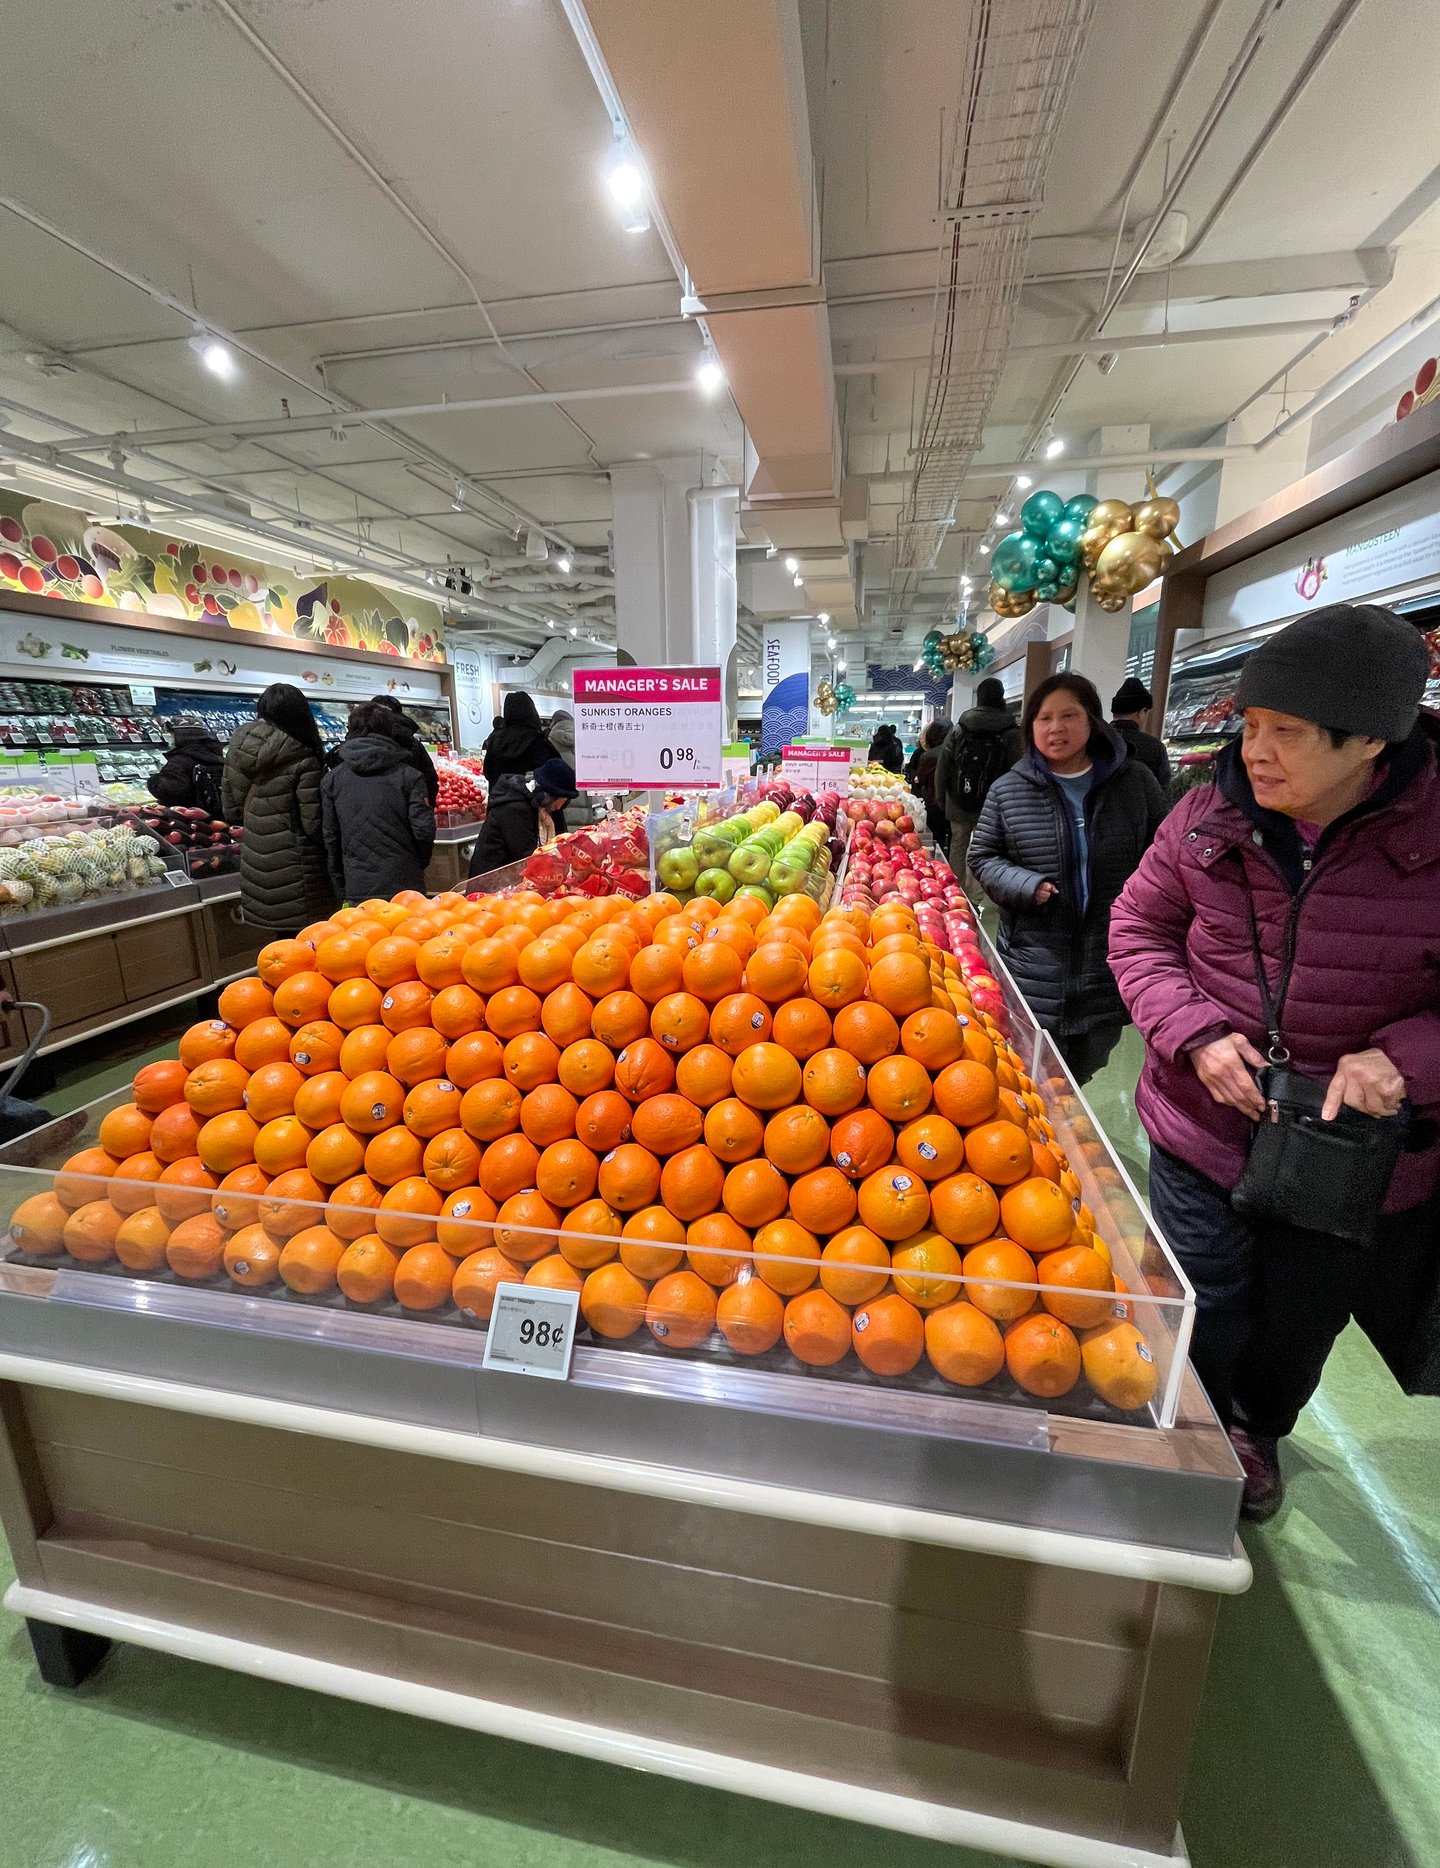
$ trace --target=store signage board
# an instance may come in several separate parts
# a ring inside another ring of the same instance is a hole
[[[137,682],[132,682],[130,686],[132,702],[137,707],[154,708],[156,699],[156,691],[153,684]]]
[[[488,1328],[482,1367],[561,1381],[568,1379],[579,1315],[579,1291],[504,1282],[496,1287],[495,1301]]]
[[[483,660],[478,650],[451,640],[446,643],[447,660],[452,668],[455,687],[455,701],[460,749],[466,751],[480,751],[492,729],[494,711],[492,685],[488,672],[488,657]]]
[[[635,668],[576,669],[573,678],[577,786],[590,790],[679,789],[689,792],[719,788],[723,782],[724,712],[721,670],[715,667]]]
[[[196,688],[254,690],[278,681],[291,682],[313,699],[363,700],[383,690],[401,699],[438,704],[443,699],[440,674],[397,663],[392,676],[383,666],[327,658],[318,644],[312,655],[267,648],[267,636],[232,631],[213,640],[145,630],[143,620],[97,624],[6,611],[0,596],[0,671],[7,677],[82,679],[95,674],[136,682]]]
[[[816,794],[827,789],[843,790],[847,786],[852,759],[851,749],[847,747],[800,745],[787,745],[782,749],[780,775],[784,781]]]

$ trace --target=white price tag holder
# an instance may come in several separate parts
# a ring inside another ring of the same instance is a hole
[[[156,691],[153,684],[132,682],[129,684],[132,703],[135,707],[153,708],[156,700]]]
[[[576,781],[581,790],[622,791],[641,789],[693,791],[718,788],[723,782],[724,709],[722,676],[719,667],[634,668],[576,669],[573,675]]]
[[[496,1286],[495,1301],[487,1332],[482,1367],[564,1381],[568,1378],[579,1316],[579,1292],[533,1285],[507,1283]]]

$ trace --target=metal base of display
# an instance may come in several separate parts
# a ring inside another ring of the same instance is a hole
[[[849,1784],[464,1695],[148,1617],[121,1612],[17,1583],[5,1594],[2,1606],[28,1618],[308,1690],[612,1764],[658,1772],[681,1781],[912,1834],[930,1840],[1019,1858],[1049,1868],[1189,1868],[1190,1858],[1177,1828],[1172,1851],[1162,1854]]]

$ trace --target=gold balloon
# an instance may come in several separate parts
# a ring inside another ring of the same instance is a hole
[[[1154,496],[1137,504],[1134,509],[1134,524],[1136,530],[1158,540],[1167,538],[1175,529],[1179,522],[1180,510],[1177,501],[1165,496]]]
[[[1101,608],[1108,613],[1115,613],[1124,608],[1128,599],[1124,594],[1107,594],[1100,596],[1097,600]]]
[[[1109,542],[1101,553],[1096,569],[1099,578],[1113,580],[1117,586],[1131,593],[1137,593],[1145,588],[1160,572],[1164,559],[1163,549],[1158,540],[1142,532],[1130,531],[1121,534]]]
[[[986,595],[986,600],[990,607],[1000,613],[1000,604],[1009,594],[1003,586],[993,580],[989,583]]]
[[[1134,528],[1134,518],[1131,507],[1127,502],[1117,499],[1105,499],[1091,509],[1086,522],[1087,530],[1105,528],[1112,534],[1128,532]]]

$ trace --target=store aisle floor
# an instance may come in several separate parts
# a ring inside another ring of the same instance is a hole
[[[116,1651],[86,1688],[65,1695],[39,1683],[21,1624],[8,1616],[0,1627],[0,1868],[358,1868],[383,1861],[391,1868],[624,1868],[627,1863],[712,1868],[759,1862],[770,1868],[997,1868],[997,1860],[460,1732],[132,1649]],[[1245,1533],[1257,1577],[1250,1595],[1223,1604],[1187,1801],[1185,1827],[1196,1868],[1440,1868],[1440,1504],[1434,1485],[1440,1402],[1405,1402],[1362,1337],[1349,1331],[1289,1450],[1290,1503],[1273,1525]],[[1122,1049],[1091,1098],[1128,1158],[1144,1168],[1129,1092],[1138,1060]],[[134,1055],[105,1072],[72,1070],[46,1099],[57,1111],[113,1086],[141,1060]],[[9,1584],[8,1556],[0,1544],[0,1581]]]

